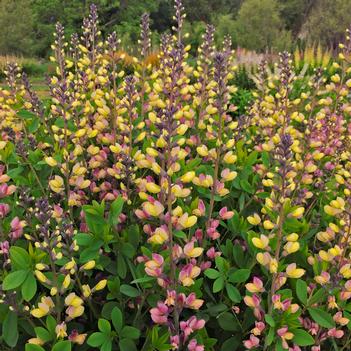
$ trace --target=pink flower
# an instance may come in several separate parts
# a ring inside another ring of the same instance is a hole
[[[252,333],[256,336],[261,335],[262,332],[265,328],[265,323],[261,322],[257,322],[256,320],[255,324],[255,328],[252,329],[251,332]]]
[[[11,230],[10,234],[9,234],[12,239],[15,240],[21,237],[23,233],[23,229],[26,224],[25,221],[20,221],[18,217],[15,217],[11,222]]]
[[[251,334],[249,339],[244,341],[243,343],[246,348],[249,349],[249,350],[254,348],[258,346],[260,341],[259,338],[258,338],[252,334]]]
[[[152,255],[152,260],[147,261],[145,264],[145,272],[149,275],[155,277],[159,277],[161,274],[163,270],[163,266],[164,260],[162,256],[158,254],[154,253]]]
[[[4,203],[0,203],[0,218],[2,219],[8,214],[10,210],[10,206],[9,205]]]
[[[216,252],[214,247],[212,247],[206,252],[206,256],[210,259],[214,260],[216,257],[221,256],[221,252]]]
[[[191,351],[204,351],[204,346],[202,345],[198,345],[196,340],[194,339],[190,340],[190,341],[188,345],[188,350]]]
[[[344,331],[342,330],[338,330],[335,328],[333,328],[328,331],[328,336],[331,337],[338,339],[342,338],[344,335]]]
[[[173,336],[171,336],[170,340],[172,348],[172,349],[177,350],[179,346],[179,336],[177,335]]]
[[[184,338],[185,340],[187,339],[189,335],[191,335],[194,331],[199,330],[203,328],[205,324],[205,320],[199,320],[194,316],[193,316],[189,318],[189,320],[180,322],[180,328],[184,334]]]
[[[221,219],[226,220],[227,220],[233,217],[234,216],[234,212],[233,211],[229,211],[228,212],[227,207],[223,207],[219,212],[219,214],[221,218]]]
[[[154,323],[159,324],[166,324],[168,320],[168,314],[169,310],[166,304],[162,303],[163,302],[158,302],[157,307],[151,309],[150,311],[151,317]]]
[[[0,254],[7,255],[9,254],[9,242],[7,241],[2,241],[4,242],[0,242]]]
[[[16,186],[12,185],[9,186],[5,183],[0,185],[0,199],[3,198],[4,198],[12,194],[16,191]]]
[[[197,300],[196,295],[193,291],[185,300],[185,305],[190,308],[193,309],[197,310],[198,309],[203,305],[204,301],[205,300],[198,299]]]

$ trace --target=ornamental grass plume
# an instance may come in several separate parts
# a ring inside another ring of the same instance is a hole
[[[93,4],[83,24],[81,35],[74,34],[68,39],[61,24],[56,25],[51,61],[57,66],[48,82],[50,98],[42,102],[18,66],[10,63],[6,71],[8,89],[0,89],[0,236],[2,336],[0,342],[2,349],[14,348],[28,351],[98,349],[105,351],[161,350],[220,351],[247,350],[313,350],[346,349],[350,342],[351,261],[350,256],[351,201],[350,138],[351,41],[349,31],[329,71],[320,68],[302,73],[297,70],[289,53],[282,52],[273,68],[264,62],[260,64],[252,101],[239,113],[236,105],[238,90],[233,84],[236,61],[230,38],[225,38],[221,49],[214,46],[214,26],[207,26],[195,62],[191,57],[184,26],[185,12],[181,0],[175,0],[174,28],[171,33],[163,34],[158,50],[151,46],[150,16],[144,13],[140,26],[139,51],[136,58],[123,51],[117,34],[113,32],[104,39],[99,27],[98,10]]]

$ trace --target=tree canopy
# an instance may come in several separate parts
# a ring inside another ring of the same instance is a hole
[[[187,29],[196,36],[191,40],[196,43],[201,36],[205,23],[213,23],[218,29],[216,37],[221,41],[224,34],[231,34],[234,43],[243,47],[260,51],[271,49],[275,50],[290,47],[299,40],[320,43],[325,46],[332,47],[336,45],[345,29],[351,22],[351,4],[350,0],[282,0],[183,0],[187,15]],[[65,26],[67,37],[75,32],[80,32],[82,20],[88,12],[90,4],[94,2],[98,6],[101,26],[103,32],[108,32],[116,30],[124,45],[135,45],[138,37],[140,16],[145,12],[150,13],[151,27],[157,36],[162,32],[170,30],[172,24],[173,0],[26,0],[0,0],[0,25],[2,29],[0,36],[0,54],[17,54],[43,57],[48,56],[55,24],[58,20]]]

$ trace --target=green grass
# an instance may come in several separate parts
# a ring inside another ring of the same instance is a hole
[[[47,98],[49,95],[49,89],[46,82],[45,78],[43,77],[37,76],[39,77],[29,77],[30,82],[34,91],[38,94],[39,98]],[[4,79],[0,80],[0,88],[4,89],[8,89],[6,81]]]

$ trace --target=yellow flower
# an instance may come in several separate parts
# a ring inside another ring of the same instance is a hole
[[[94,268],[96,263],[95,262],[94,260],[90,260],[81,267],[81,270],[90,270]]]
[[[164,228],[160,227],[158,229],[157,227],[155,231],[153,234],[147,241],[153,244],[157,244],[160,245],[167,241],[169,237],[167,232]]]
[[[61,322],[63,323],[57,325],[55,329],[56,335],[58,339],[61,338],[65,338],[67,335],[67,327],[65,322]]]
[[[184,135],[188,129],[188,125],[184,124],[181,124],[177,129],[177,134],[180,135]]]
[[[202,254],[204,249],[199,247],[194,247],[194,242],[187,243],[184,247],[183,251],[185,255],[189,258],[194,258],[198,257]]]
[[[48,281],[47,277],[40,271],[39,270],[35,270],[35,272],[34,272],[37,278],[40,282],[45,283]]]
[[[223,162],[227,164],[232,164],[236,162],[237,158],[237,156],[233,154],[233,151],[230,151],[226,153],[223,158]]]
[[[83,300],[74,293],[72,291],[65,299],[65,303],[67,306],[71,306],[70,305],[75,307],[79,306],[83,304]]]
[[[64,279],[62,286],[66,289],[67,289],[70,284],[71,280],[70,276],[71,275],[67,274]]]
[[[351,278],[351,265],[349,264],[344,264],[340,269],[340,275],[341,273],[343,277],[347,279]]]
[[[97,283],[93,289],[93,291],[97,291],[101,290],[105,288],[107,284],[107,280],[106,279],[102,279],[104,280],[101,280]]]
[[[196,148],[198,154],[203,157],[209,156],[208,155],[208,150],[207,146],[203,145],[198,147],[197,146],[197,150]]]
[[[274,222],[273,224],[270,220],[266,220],[263,222],[263,226],[266,230],[270,230],[274,228],[275,227]]]
[[[45,296],[41,298],[41,302],[39,303],[38,304],[38,308],[32,310],[31,313],[35,318],[41,318],[47,315],[54,306],[54,304],[51,298],[49,297],[45,297]]]
[[[197,217],[193,215],[194,216],[189,216],[188,213],[184,213],[178,220],[178,223],[184,228],[189,228],[196,224],[197,220]]]
[[[286,268],[286,273],[289,278],[294,278],[296,279],[301,277],[305,274],[305,270],[300,268],[297,268],[295,263],[290,263]]]
[[[64,189],[64,182],[62,178],[62,177],[56,175],[54,178],[55,179],[50,180],[49,183],[50,188],[56,193],[59,193],[63,191]]]
[[[295,241],[296,242],[287,242],[284,247],[285,251],[289,254],[293,253],[298,251],[300,247],[300,244],[299,243]]]
[[[159,186],[152,182],[147,182],[145,186],[147,191],[151,193],[156,194],[160,192],[161,190],[160,186]]]
[[[52,157],[45,157],[45,161],[49,166],[54,167],[58,164],[56,160]]]
[[[251,239],[254,246],[260,249],[265,249],[269,244],[269,238],[266,236],[262,234],[261,233],[260,238],[255,237]]]
[[[257,225],[261,223],[261,219],[259,215],[256,213],[255,213],[251,216],[247,217],[248,222],[252,225]]]
[[[186,173],[180,178],[183,183],[188,183],[192,181],[195,176],[195,172],[194,171],[190,171]]]
[[[91,295],[91,290],[89,285],[85,284],[83,286],[82,284],[82,289],[83,295],[86,299],[87,298]]]
[[[296,218],[301,218],[305,210],[304,207],[300,207],[294,210],[294,211],[290,213],[290,216]]]
[[[163,205],[160,202],[156,201],[154,203],[148,202],[144,202],[142,206],[143,206],[143,210],[149,215],[154,217],[158,217],[162,212],[163,214],[164,209]]]
[[[38,338],[30,338],[27,342],[27,343],[41,346],[42,344],[43,346],[45,342],[42,339]]]

